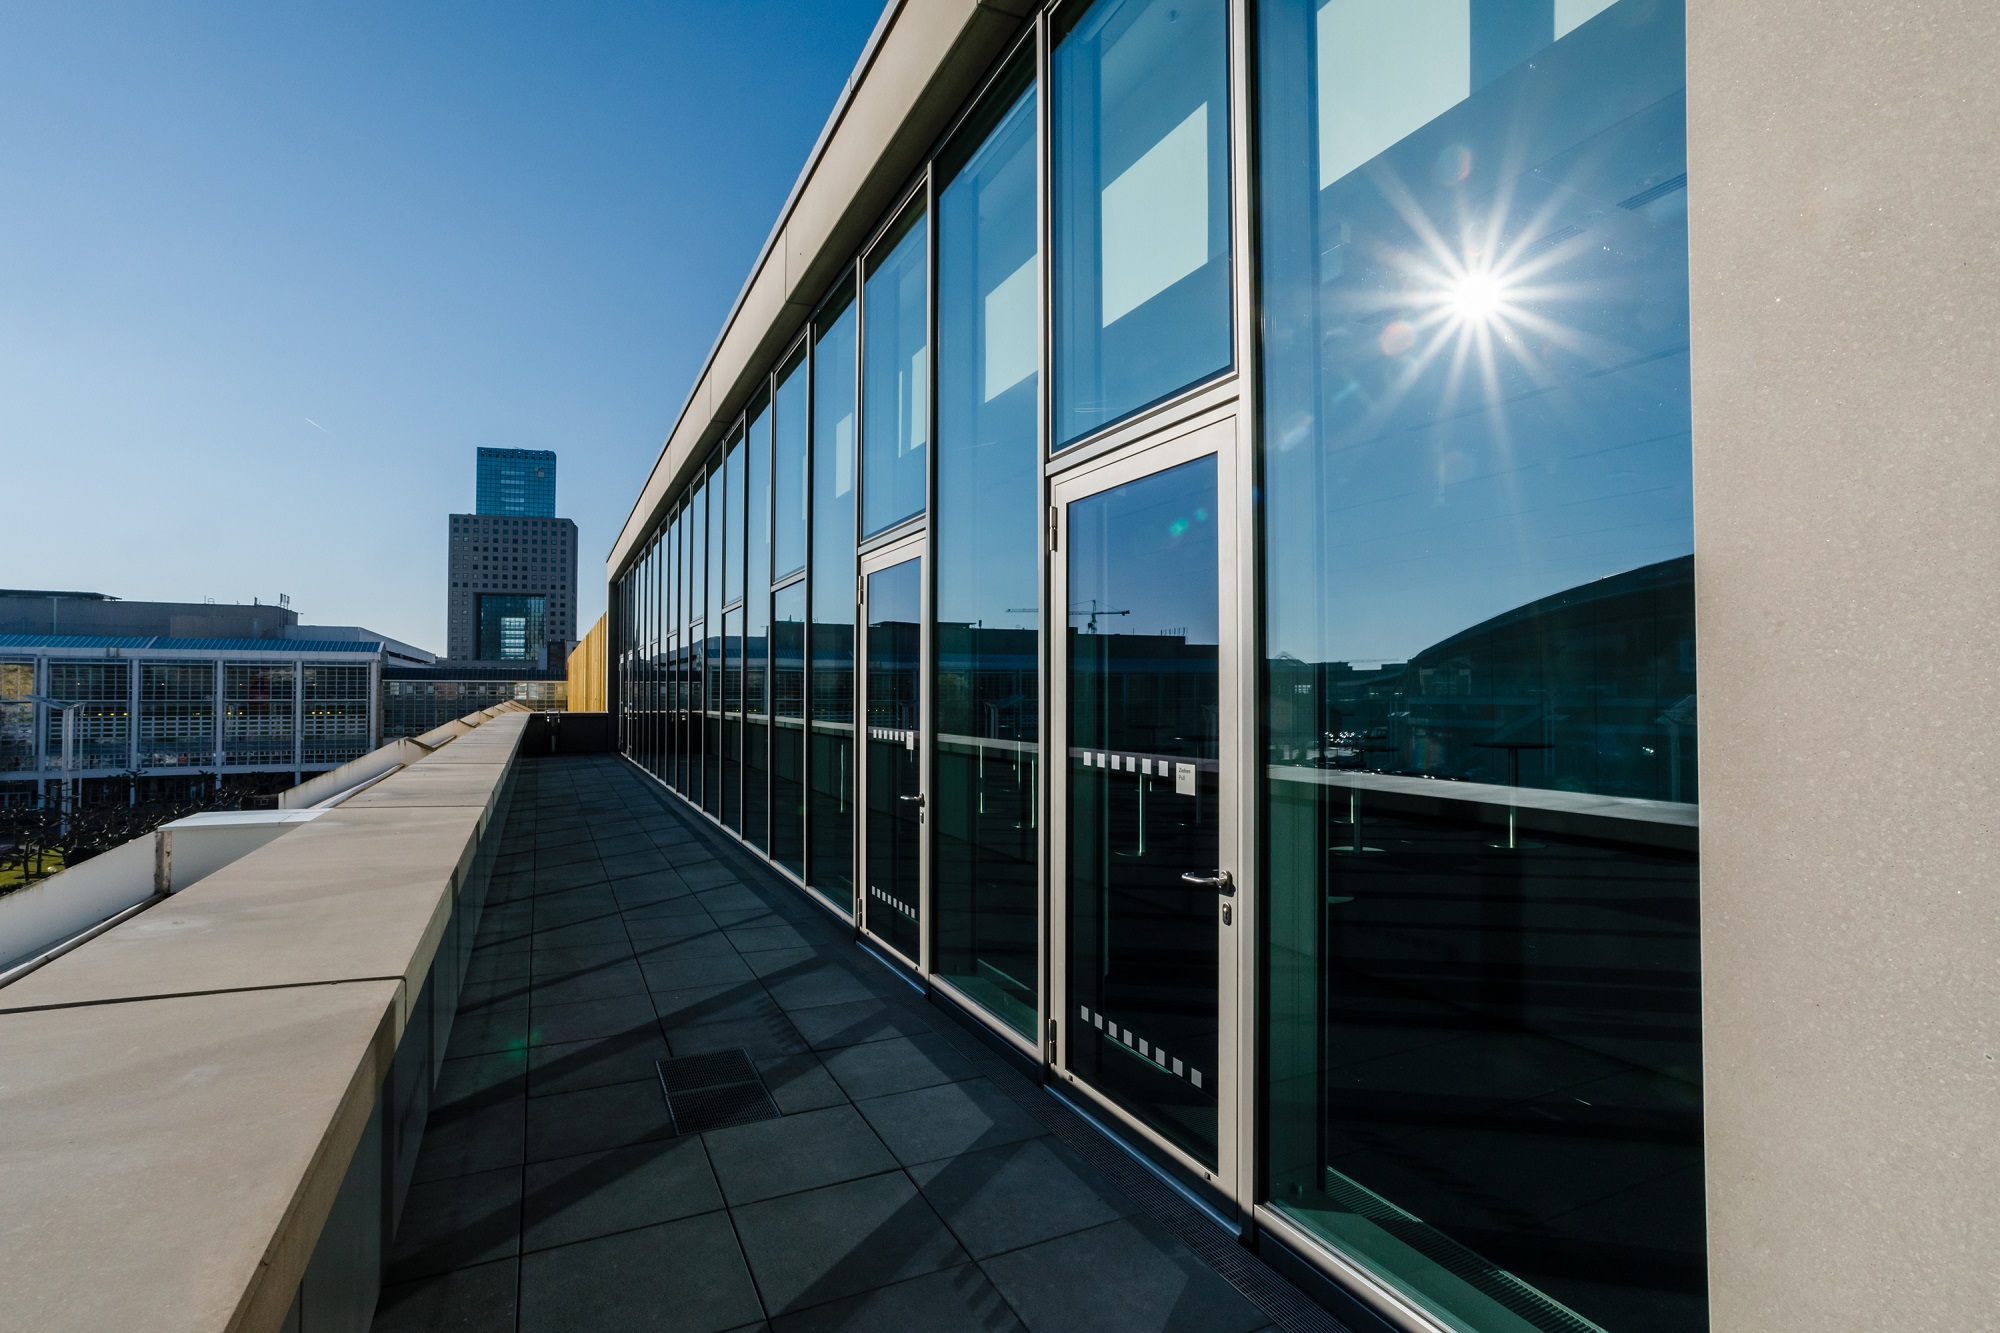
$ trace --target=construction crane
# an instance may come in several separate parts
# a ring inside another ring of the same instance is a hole
[[[1079,610],[1072,608],[1069,614],[1071,619],[1087,615],[1088,619],[1085,629],[1086,633],[1094,634],[1098,633],[1097,620],[1099,616],[1126,616],[1132,613],[1127,609],[1115,609],[1099,603],[1097,599],[1091,598],[1088,604],[1088,611]]]

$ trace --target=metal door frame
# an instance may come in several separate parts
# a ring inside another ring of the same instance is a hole
[[[919,793],[927,797],[931,787],[931,692],[928,666],[932,649],[932,592],[929,575],[927,531],[922,528],[860,554],[857,584],[857,620],[855,693],[856,782],[855,827],[855,930],[872,944],[926,976],[930,968],[932,916],[928,808],[920,809],[918,922],[919,956],[912,959],[867,926],[869,893],[867,887],[869,786],[867,746],[867,670],[869,643],[869,617],[866,598],[867,581],[871,575],[912,560],[919,561],[920,608],[918,737]]]
[[[1050,480],[1050,502],[1048,708],[1044,721],[1048,846],[1045,891],[1048,1078],[1087,1101],[1092,1110],[1246,1209],[1251,1185],[1244,1149],[1251,1126],[1243,1085],[1248,1063],[1245,979],[1253,962],[1242,890],[1231,901],[1233,922],[1224,926],[1218,897],[1217,1056],[1217,1165],[1211,1170],[1068,1069],[1068,1034],[1076,1016],[1068,985],[1069,750],[1067,637],[1069,510],[1070,504],[1212,454],[1217,460],[1218,588],[1218,860],[1240,885],[1245,883],[1250,832],[1243,818],[1242,796],[1251,775],[1243,770],[1244,736],[1237,702],[1250,683],[1243,675],[1240,610],[1251,595],[1238,464],[1242,447],[1237,406],[1233,403],[1172,426],[1158,437],[1066,471]],[[1058,605],[1066,612],[1059,624],[1052,610]]]

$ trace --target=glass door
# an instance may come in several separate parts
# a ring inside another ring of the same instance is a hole
[[[1221,1188],[1232,1189],[1236,1072],[1233,994],[1236,979],[1235,778],[1230,761],[1237,729],[1224,702],[1234,698],[1234,541],[1228,460],[1235,422],[1226,419],[1056,482],[1057,550],[1051,561],[1054,606],[1068,609],[1055,676],[1054,717],[1062,736],[1055,797],[1058,906],[1055,951],[1063,991],[1055,1033],[1059,1069]]]
[[[922,968],[924,883],[922,848],[925,817],[924,742],[922,735],[922,634],[924,595],[920,536],[863,558],[863,785],[861,930],[917,968]]]

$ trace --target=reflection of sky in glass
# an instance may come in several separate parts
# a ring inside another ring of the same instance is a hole
[[[864,387],[863,532],[871,535],[924,509],[929,418],[928,267],[926,220],[919,211],[902,219],[902,238],[883,241],[889,248],[866,280],[864,291],[865,322]]]
[[[852,625],[855,533],[854,487],[856,334],[856,310],[848,293],[845,308],[821,326],[814,345],[812,465],[813,487],[813,612],[815,621]]]
[[[1179,635],[1192,644],[1215,645],[1218,641],[1218,546],[1216,522],[1216,461],[1211,455],[1071,504],[1068,510],[1070,629],[1107,635]]]
[[[938,207],[938,621],[988,628],[1036,629],[1039,603],[1036,545],[1039,535],[1037,387],[1040,354],[1034,88],[1023,80],[1010,106],[940,192]],[[986,128],[975,119],[967,134]]]
[[[1400,661],[1460,630],[1544,595],[1691,551],[1683,63],[1678,43],[1655,43],[1635,62],[1627,40],[1607,59],[1616,11],[1490,81],[1358,168],[1322,184],[1326,160],[1314,163],[1311,191],[1295,186],[1316,261],[1273,257],[1279,284],[1297,289],[1272,301],[1266,495],[1272,536],[1270,650],[1307,660]],[[1342,103],[1371,95],[1367,84],[1320,83],[1319,121],[1360,125],[1320,150],[1348,154],[1411,109]],[[1359,11],[1384,8],[1333,0],[1316,15],[1322,40]],[[1455,10],[1448,0],[1398,10],[1402,27]],[[1423,58],[1458,68],[1456,46]],[[1476,44],[1464,59],[1477,83],[1482,56]],[[1592,16],[1567,5],[1571,26]]]

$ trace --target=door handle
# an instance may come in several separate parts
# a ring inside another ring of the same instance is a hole
[[[925,798],[923,794],[907,794],[899,796],[899,800],[905,802],[914,802],[920,804],[924,802]]]
[[[1233,897],[1236,891],[1231,874],[1226,870],[1217,870],[1211,875],[1203,875],[1192,872],[1183,872],[1180,878],[1185,883],[1198,886],[1213,888],[1219,896]]]

